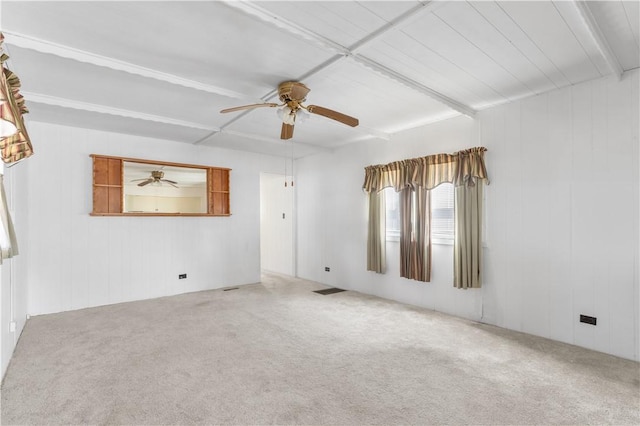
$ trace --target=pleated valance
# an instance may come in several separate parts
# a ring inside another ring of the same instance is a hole
[[[484,162],[484,153],[487,149],[483,147],[477,147],[450,154],[439,154],[393,162],[383,165],[374,165],[365,167],[365,180],[362,188],[366,193],[377,192],[388,187],[393,187],[397,193],[406,187],[420,187],[426,189],[432,189],[442,183],[446,182],[453,183],[457,186],[474,186],[478,179],[487,179],[487,174]]]

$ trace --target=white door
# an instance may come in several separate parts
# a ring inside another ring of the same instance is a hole
[[[260,180],[260,232],[261,266],[262,270],[295,276],[294,220],[293,216],[294,196],[294,189],[291,184],[292,178],[284,175],[261,173]]]

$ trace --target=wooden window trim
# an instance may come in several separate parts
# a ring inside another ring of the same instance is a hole
[[[224,217],[231,216],[230,205],[230,175],[232,169],[227,168],[161,161],[124,157],[90,154],[93,162],[92,171],[92,183],[93,205],[90,216],[132,216],[165,217],[169,216],[200,217],[206,216],[215,217]],[[207,181],[206,187],[207,201],[207,213],[145,213],[137,212],[133,213],[123,212],[124,202],[124,162],[132,162],[146,164],[177,167],[201,169],[206,171]],[[215,174],[221,180],[222,188],[219,184],[214,188],[213,178]],[[106,181],[105,183],[105,171],[100,168],[107,162]],[[112,179],[116,173],[120,177],[116,180]]]

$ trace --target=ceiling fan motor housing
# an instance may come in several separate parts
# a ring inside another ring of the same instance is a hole
[[[300,82],[288,81],[289,82],[284,82],[279,85],[278,90],[280,100],[284,103],[288,103],[294,101],[297,103],[301,103],[305,101],[306,97],[310,90],[307,86]]]

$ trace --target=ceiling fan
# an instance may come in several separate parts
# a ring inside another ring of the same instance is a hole
[[[294,81],[288,81],[280,84],[278,88],[278,95],[283,104],[273,103],[264,103],[247,105],[229,108],[221,110],[220,113],[225,113],[252,109],[262,107],[283,107],[283,122],[281,132],[281,139],[290,139],[293,135],[293,131],[296,119],[296,114],[301,110],[305,110],[310,113],[320,115],[337,121],[355,128],[359,123],[358,119],[330,109],[319,106],[313,105],[306,106],[302,104],[306,100],[306,96],[310,89],[302,83]]]
[[[164,172],[160,170],[155,170],[150,172],[152,177],[140,179],[135,179],[130,182],[143,181],[137,184],[137,185],[141,187],[145,186],[151,183],[155,183],[156,182],[160,184],[163,182],[165,182],[174,187],[178,189],[177,182],[170,180],[164,178]]]

